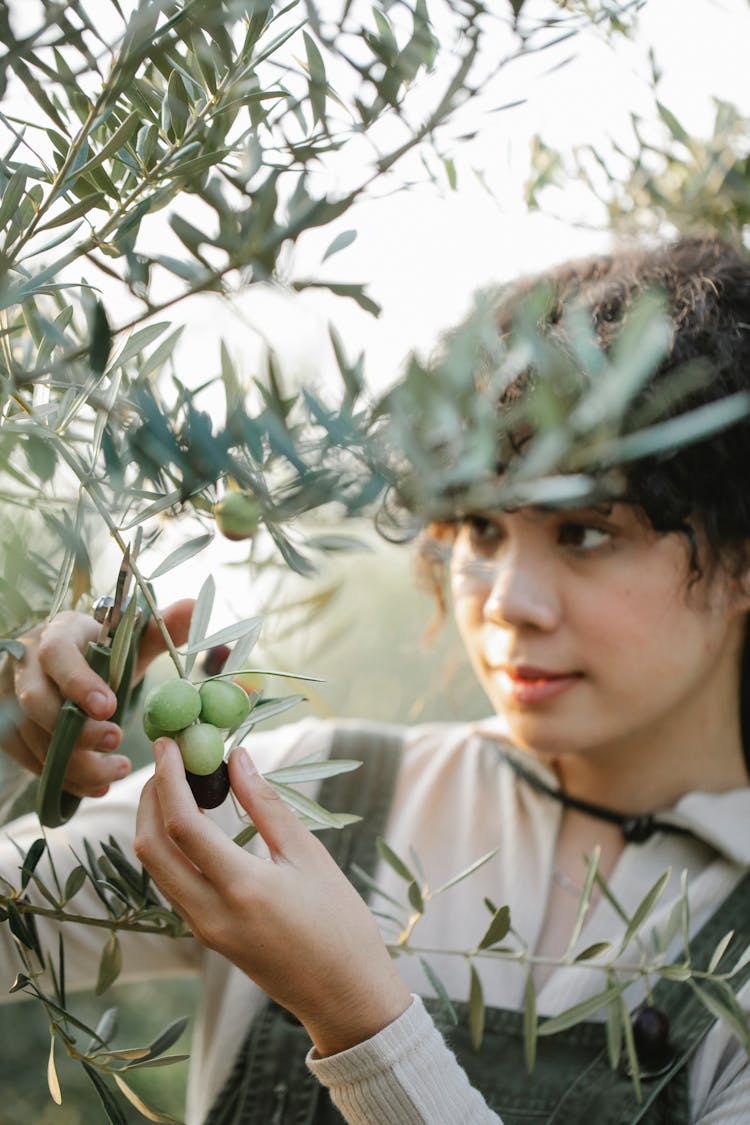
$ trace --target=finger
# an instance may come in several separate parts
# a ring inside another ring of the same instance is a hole
[[[162,617],[172,641],[178,646],[186,641],[195,604],[194,599],[183,599],[164,609]],[[140,678],[152,660],[167,649],[161,632],[155,620],[150,618],[142,635],[136,669],[136,678]]]
[[[272,857],[281,857],[292,863],[298,862],[317,844],[313,836],[304,826],[296,815],[279,796],[277,792],[256,769],[247,751],[242,747],[237,747],[230,756],[228,764],[232,789],[269,848]]]
[[[17,675],[17,697],[25,715],[38,726],[49,734],[54,731],[59,715],[62,699],[53,682],[44,673],[40,665],[35,661]],[[120,728],[115,724],[104,720],[88,719],[83,726],[77,742],[79,746],[104,750],[115,750],[123,737]],[[103,683],[94,674],[94,678],[99,684]]]
[[[57,687],[64,697],[73,701],[92,718],[102,720],[109,718],[117,706],[117,698],[105,681],[96,674],[85,659],[84,651],[88,642],[95,639],[98,634],[98,626],[94,620],[78,614],[62,614],[46,627],[39,642],[38,654],[41,670]],[[26,679],[29,689],[39,693],[40,688],[34,675],[35,669],[30,665]]]
[[[178,746],[171,738],[163,737],[154,742],[154,752],[156,761],[155,786],[167,834],[185,856],[217,887],[239,885],[248,875],[247,862],[255,859],[244,852],[209,818],[200,811],[188,786]]]
[[[187,912],[187,902],[198,902],[207,905],[207,897],[211,889],[207,881],[172,838],[167,829],[155,780],[151,778],[142,791],[136,818],[135,853],[166,897],[184,916]]]
[[[126,777],[133,767],[127,757],[110,753],[103,754],[92,750],[74,748],[67,766],[63,786],[66,791],[79,797],[104,795],[111,783]],[[48,734],[27,719],[19,726],[19,735],[26,749],[35,761],[34,772],[40,772],[49,747]]]

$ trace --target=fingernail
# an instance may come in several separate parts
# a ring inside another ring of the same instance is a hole
[[[86,703],[86,707],[89,713],[102,713],[110,706],[111,700],[106,694],[100,691],[93,691],[87,696]]]
[[[120,739],[118,734],[114,732],[110,732],[103,736],[100,742],[100,748],[107,750],[114,750],[119,744]]]
[[[111,764],[113,768],[113,774],[116,779],[121,779],[128,775],[131,771],[131,763],[129,759],[125,757],[119,756],[111,759]]]
[[[166,747],[166,741],[162,738],[158,738],[153,744],[153,749],[155,760],[158,763],[163,755]]]

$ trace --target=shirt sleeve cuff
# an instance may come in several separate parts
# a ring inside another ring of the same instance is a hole
[[[502,1125],[500,1118],[488,1108],[483,1098],[469,1083],[465,1073],[437,1030],[419,997],[413,996],[411,1004],[402,1015],[371,1038],[341,1053],[320,1059],[312,1049],[305,1060],[311,1072],[330,1092],[332,1100],[351,1125],[365,1125],[375,1121],[398,1121],[400,1125]]]

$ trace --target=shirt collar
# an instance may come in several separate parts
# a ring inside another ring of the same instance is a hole
[[[687,831],[732,862],[744,866],[750,866],[750,786],[721,793],[692,792],[683,796],[669,809],[661,810],[655,815],[659,821],[670,823]],[[475,732],[482,738],[502,745],[503,753],[518,761],[526,771],[535,775],[546,785],[555,788],[559,785],[556,773],[532,755],[515,748],[509,740],[506,720],[501,716],[496,715],[473,724]]]

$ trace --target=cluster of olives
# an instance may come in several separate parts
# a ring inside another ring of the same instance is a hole
[[[143,714],[143,728],[151,741],[166,735],[174,739],[180,748],[187,779],[197,803],[203,808],[215,808],[223,802],[229,791],[229,777],[224,755],[225,733],[238,727],[249,714],[250,706],[248,696],[238,684],[226,679],[208,679],[199,688],[185,678],[156,685],[146,697]]]

